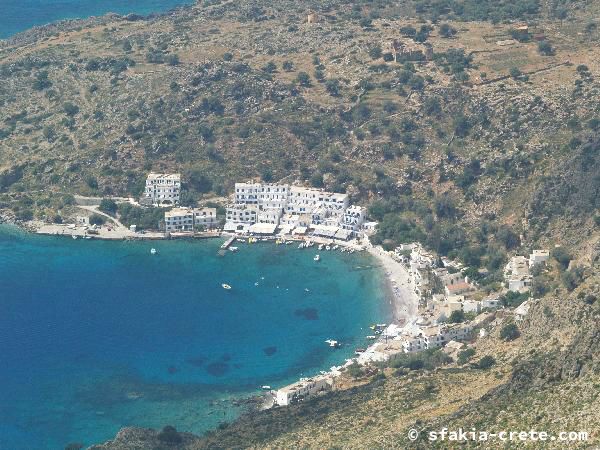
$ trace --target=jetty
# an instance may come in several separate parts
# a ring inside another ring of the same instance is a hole
[[[236,237],[235,236],[231,236],[226,242],[221,245],[221,250],[227,250],[234,241],[235,241]]]

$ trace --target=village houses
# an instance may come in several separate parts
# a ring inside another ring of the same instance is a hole
[[[156,206],[170,206],[178,204],[180,199],[181,183],[181,178],[180,174],[173,174],[155,173],[151,172],[147,178],[144,193],[139,203]]]

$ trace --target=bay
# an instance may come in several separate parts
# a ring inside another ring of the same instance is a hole
[[[71,441],[88,445],[109,439],[123,426],[161,427],[169,423],[184,431],[201,433],[238,416],[241,410],[231,400],[259,393],[262,385],[278,387],[341,363],[359,347],[365,347],[370,324],[385,321],[389,316],[381,275],[368,255],[321,251],[322,261],[312,261],[315,251],[271,243],[239,244],[240,251],[221,257],[216,254],[222,240],[190,241],[121,242],[89,241],[30,235],[9,226],[0,230],[0,449],[62,448]],[[331,350],[324,341],[331,338],[345,343],[341,350]],[[232,285],[232,290],[222,289],[222,282]]]

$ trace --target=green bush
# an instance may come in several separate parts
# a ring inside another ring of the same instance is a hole
[[[516,324],[512,323],[504,326],[503,327],[500,332],[500,337],[505,341],[511,341],[517,339],[520,335],[520,333]]]
[[[92,214],[89,218],[89,223],[92,225],[103,225],[106,221],[105,217],[101,216],[103,215],[96,214]]]
[[[478,369],[485,370],[489,369],[494,365],[495,365],[496,361],[494,357],[490,355],[486,355],[473,365],[473,367]]]
[[[103,212],[108,214],[113,215],[117,212],[118,207],[117,203],[113,200],[112,199],[104,198],[103,200],[102,198],[99,208],[99,210]]]
[[[475,354],[476,353],[475,349],[471,348],[469,348],[459,352],[457,356],[457,362],[462,365],[466,364]]]

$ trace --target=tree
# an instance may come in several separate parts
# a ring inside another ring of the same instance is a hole
[[[292,62],[288,60],[287,60],[283,62],[282,67],[286,72],[288,72],[292,71],[294,66]]]
[[[263,68],[262,70],[267,73],[273,73],[277,70],[277,66],[274,61],[269,61]]]
[[[496,239],[503,244],[506,250],[510,250],[515,248],[519,246],[520,241],[519,237],[509,226],[504,225],[501,226],[496,235]]]
[[[233,60],[233,54],[229,52],[227,52],[223,54],[223,59],[224,61],[229,62]]]
[[[512,67],[509,72],[510,75],[513,79],[517,80],[521,78],[523,74],[522,74],[521,70],[516,67]]]
[[[567,269],[572,258],[570,254],[562,247],[557,247],[552,250],[551,256],[559,263],[561,270],[565,270]]]
[[[482,358],[479,361],[475,366],[475,367],[479,369],[486,370],[492,367],[496,362],[495,358],[491,355],[487,355]]]
[[[464,322],[465,318],[465,313],[461,310],[454,310],[450,315],[447,321],[450,323],[460,323]]]
[[[520,333],[516,324],[512,323],[504,326],[503,327],[500,332],[500,337],[505,341],[511,341],[517,339],[520,335]]]
[[[44,70],[38,73],[35,80],[33,84],[33,88],[38,91],[41,91],[46,89],[52,86],[52,82],[48,79],[48,72]]]
[[[108,214],[113,215],[117,212],[118,207],[117,203],[113,200],[108,198],[104,198],[103,200],[102,198],[99,208],[99,210],[103,212]]]
[[[546,56],[550,56],[554,54],[554,50],[552,46],[549,42],[544,40],[538,43],[538,52],[542,55]]]
[[[67,102],[63,104],[63,109],[66,114],[71,117],[76,115],[79,111],[79,107],[70,102]]]
[[[405,37],[409,37],[411,38],[415,36],[417,32],[415,28],[411,26],[404,26],[400,28],[400,33]]]
[[[475,354],[475,349],[471,348],[468,348],[458,353],[457,358],[457,362],[461,365],[463,365],[467,363]]]
[[[166,61],[168,65],[173,66],[179,65],[180,62],[179,57],[177,54],[171,54],[167,56]]]
[[[455,28],[446,23],[444,23],[440,25],[439,32],[440,36],[444,38],[448,38],[454,36],[457,32]]]
[[[305,72],[299,72],[296,79],[297,83],[304,87],[310,87],[311,85],[311,80],[309,74]]]
[[[339,80],[335,79],[329,79],[325,84],[326,89],[329,94],[335,97],[339,96],[340,84]]]
[[[382,50],[380,46],[378,45],[371,47],[369,51],[369,56],[373,59],[375,60],[381,58],[382,56]]]
[[[102,215],[96,214],[92,214],[89,218],[89,222],[91,225],[95,225],[99,226],[104,224],[106,221],[106,220]]]

